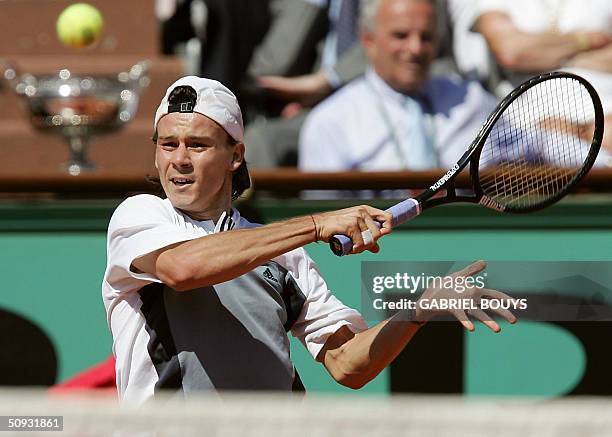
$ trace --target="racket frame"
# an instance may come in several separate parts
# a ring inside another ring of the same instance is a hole
[[[592,167],[596,159],[602,142],[604,127],[604,116],[600,98],[592,85],[585,79],[580,76],[566,72],[555,71],[534,77],[520,85],[503,99],[485,121],[479,132],[464,154],[458,161],[456,165],[439,180],[414,198],[419,202],[421,211],[444,204],[460,202],[465,203],[479,203],[489,208],[510,213],[528,213],[545,208],[555,203],[569,193],[575,186],[588,172]],[[570,78],[579,82],[584,86],[593,101],[595,114],[595,128],[589,152],[581,168],[564,187],[563,189],[548,199],[535,205],[518,208],[499,204],[486,196],[480,184],[479,177],[479,160],[484,145],[493,127],[507,108],[520,96],[533,87],[542,82],[558,78]],[[470,164],[469,172],[473,195],[457,195],[454,184],[454,179]],[[431,198],[444,189],[447,194],[443,197]],[[448,174],[452,171],[452,175]]]
[[[539,210],[552,205],[569,193],[593,166],[602,143],[604,127],[604,116],[600,98],[592,85],[585,79],[580,76],[566,72],[556,71],[536,76],[520,85],[499,102],[494,111],[488,116],[480,130],[466,151],[452,168],[441,178],[428,188],[413,198],[412,213],[402,220],[394,219],[392,226],[396,226],[418,215],[424,210],[441,205],[451,203],[477,203],[494,210],[511,213],[527,213]],[[585,87],[591,98],[594,106],[594,130],[593,137],[587,157],[579,170],[572,178],[559,192],[547,199],[534,205],[519,208],[499,204],[485,195],[479,181],[479,160],[484,145],[493,127],[507,108],[520,96],[539,83],[558,78],[570,78],[575,80]],[[470,164],[469,173],[473,195],[457,195],[454,182],[457,176]],[[348,248],[344,247],[337,235],[330,239],[330,248],[334,254],[341,256],[347,253]],[[447,191],[443,197],[433,197],[442,190]]]

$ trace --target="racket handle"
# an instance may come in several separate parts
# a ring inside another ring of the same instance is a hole
[[[385,211],[392,214],[392,226],[394,227],[403,223],[415,217],[420,214],[421,210],[419,202],[416,200],[411,198],[403,201],[389,208]],[[340,256],[347,255],[352,251],[353,243],[350,238],[342,234],[338,234],[331,238],[329,242],[331,250],[335,255]],[[379,229],[381,225],[377,222]]]

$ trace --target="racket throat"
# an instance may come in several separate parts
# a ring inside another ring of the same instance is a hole
[[[444,188],[445,188],[446,192],[446,197],[451,201],[455,201],[457,197],[457,194],[454,180],[450,180]]]
[[[483,195],[478,202],[479,204],[491,209],[502,212],[505,211],[506,207],[500,204],[488,197],[484,195]]]

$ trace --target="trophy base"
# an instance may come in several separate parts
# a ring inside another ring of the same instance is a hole
[[[93,163],[89,162],[79,162],[71,161],[63,164],[61,168],[68,173],[73,176],[77,176],[82,173],[94,171],[96,167]]]

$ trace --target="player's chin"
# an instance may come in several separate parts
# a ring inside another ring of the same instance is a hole
[[[174,207],[184,210],[189,210],[193,204],[196,197],[191,193],[186,191],[185,189],[177,190],[170,188],[166,193],[167,197],[171,202]]]

